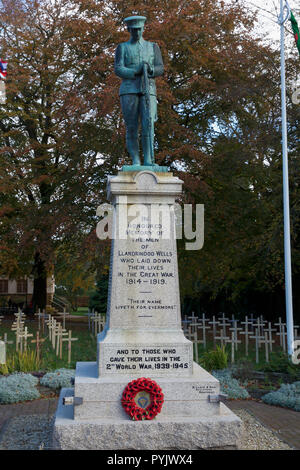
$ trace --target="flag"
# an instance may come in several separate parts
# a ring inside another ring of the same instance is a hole
[[[300,36],[298,24],[291,10],[290,14],[290,18],[291,24],[293,31],[297,47],[300,55]]]
[[[7,71],[6,72],[7,68],[7,62],[2,60],[1,58],[0,61],[0,78],[4,79],[4,80],[6,79]]]

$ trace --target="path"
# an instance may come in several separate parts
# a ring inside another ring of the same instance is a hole
[[[0,405],[0,441],[3,432],[5,431],[6,425],[11,418],[22,415],[34,415],[38,414],[42,415],[46,415],[49,417],[55,413],[57,406],[58,398],[49,398],[43,399],[35,400],[31,402],[20,403],[14,404]]]
[[[268,428],[276,432],[279,438],[291,446],[300,451],[300,413],[290,409],[273,406],[265,404],[265,403],[252,400],[228,400],[224,403],[233,411],[239,409],[243,409],[248,411],[254,415],[258,420],[262,424]]]

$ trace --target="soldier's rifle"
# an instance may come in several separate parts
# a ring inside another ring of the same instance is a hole
[[[144,62],[143,67],[144,91],[145,96],[146,108],[146,118],[148,131],[150,146],[151,161],[153,165],[154,163],[154,151],[153,147],[152,130],[152,120],[151,111],[150,90],[150,82],[148,74],[148,64]]]

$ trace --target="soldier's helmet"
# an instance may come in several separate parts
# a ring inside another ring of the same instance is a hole
[[[147,18],[143,16],[131,16],[124,19],[124,21],[128,28],[143,28],[144,26],[144,24]]]

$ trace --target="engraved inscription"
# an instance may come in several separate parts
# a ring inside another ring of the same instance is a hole
[[[185,345],[176,345],[175,347],[155,346],[148,347],[144,345],[128,346],[125,348],[119,345],[110,346],[106,346],[101,357],[101,363],[105,374],[123,373],[125,374],[140,373],[144,371],[156,375],[161,373],[162,371],[170,375],[175,375],[179,372],[185,372],[188,376],[192,362],[190,354],[190,348]]]

